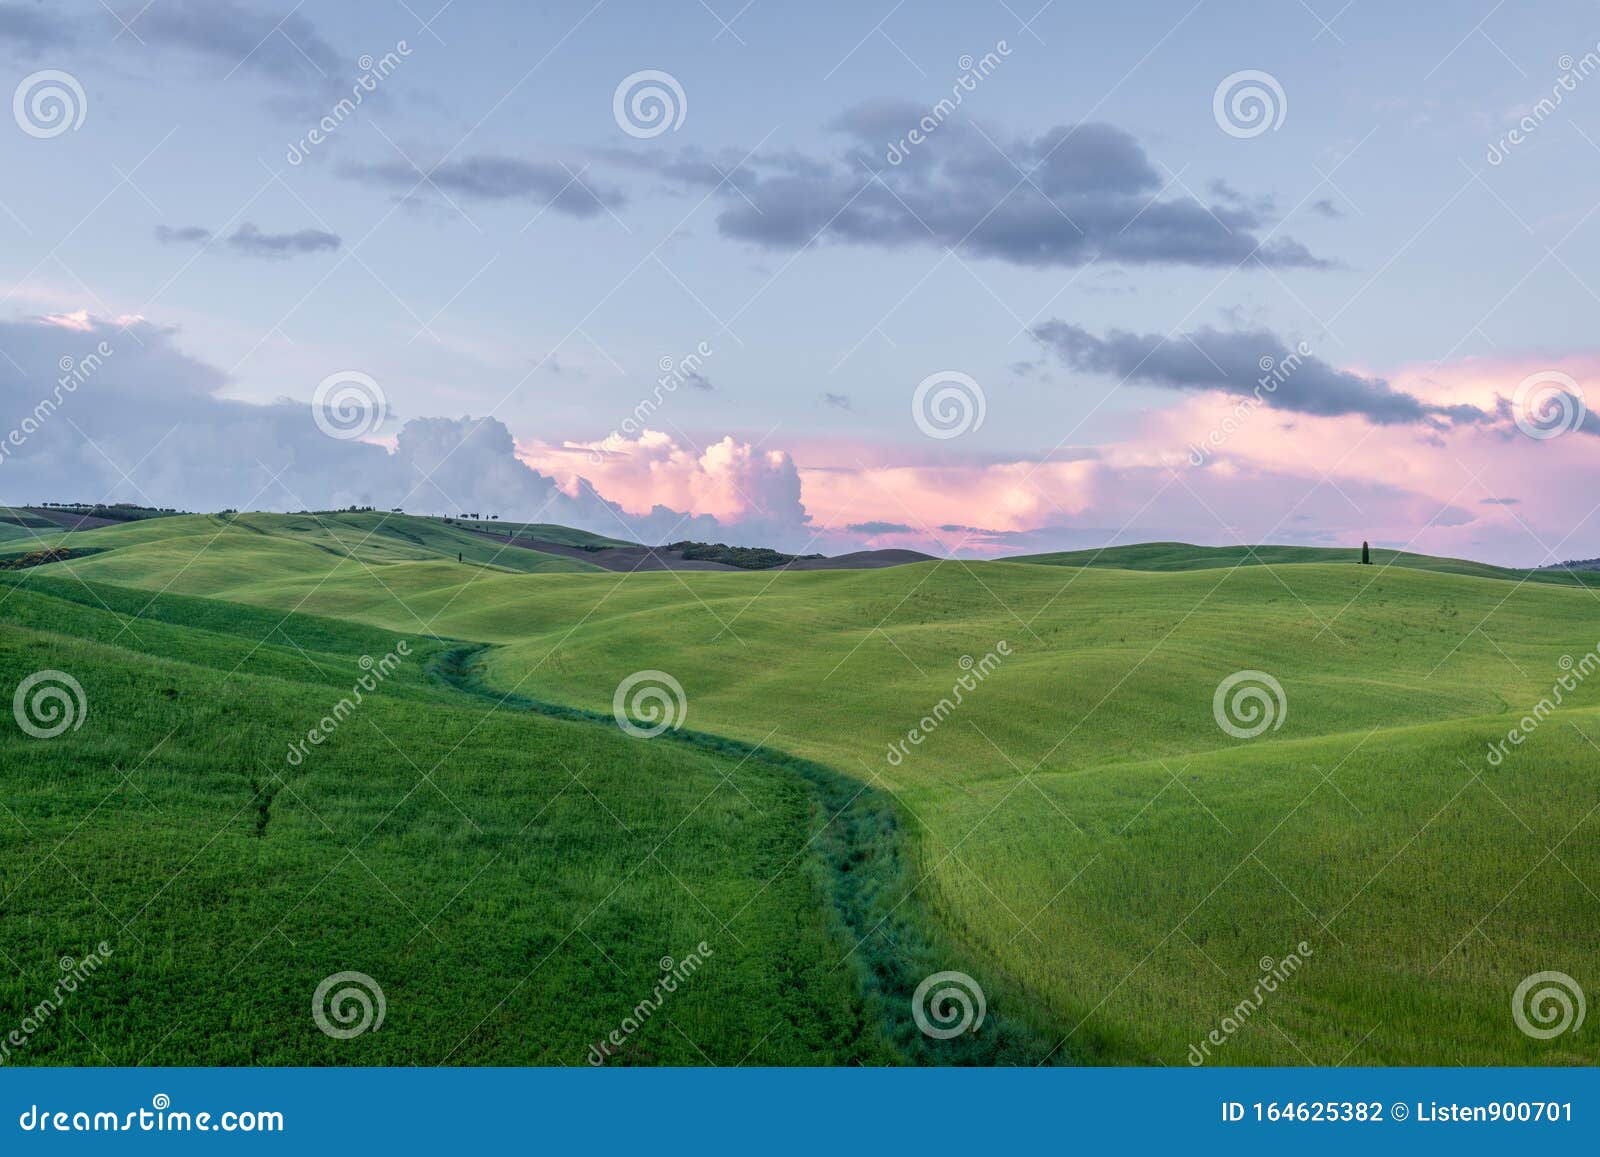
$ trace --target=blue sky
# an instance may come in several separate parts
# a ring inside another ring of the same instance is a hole
[[[1145,380],[1132,363],[1077,363],[1035,331],[1057,321],[1108,343],[1117,332],[1206,346],[1183,335],[1243,334],[1286,351],[1303,341],[1330,375],[1492,415],[1529,373],[1559,371],[1580,385],[1592,354],[1600,224],[1590,215],[1600,154],[1600,83],[1584,75],[1494,164],[1488,152],[1600,42],[1591,4],[1192,3],[1099,7],[998,3],[753,4],[284,2],[48,5],[0,2],[0,57],[8,89],[46,68],[70,73],[84,92],[82,125],[55,136],[0,131],[0,347],[12,351],[5,426],[29,411],[64,333],[131,332],[183,359],[188,428],[133,420],[154,384],[141,345],[0,470],[0,500],[101,496],[207,508],[211,495],[283,508],[364,496],[351,446],[258,431],[241,444],[237,409],[207,410],[224,401],[306,407],[327,375],[354,370],[378,383],[392,413],[370,439],[388,448],[411,419],[493,419],[510,432],[528,469],[564,493],[548,512],[659,531],[682,514],[705,533],[833,548],[866,543],[983,552],[1190,531],[1188,537],[1391,541],[1528,563],[1600,551],[1585,509],[1536,492],[1547,469],[1574,470],[1592,457],[1584,423],[1563,439],[1514,439],[1485,419],[1418,419],[1403,430],[1282,393],[1219,460],[1161,490],[1159,460],[1177,454],[1241,393],[1239,381]],[[942,370],[968,375],[983,391],[984,423],[948,440],[925,437],[908,408],[917,383]],[[669,73],[682,89],[682,125],[642,140],[619,127],[612,100],[622,78],[646,69]],[[1230,135],[1213,114],[1218,83],[1244,69],[1269,73],[1281,90],[1282,123],[1256,136]],[[704,365],[645,422],[655,442],[592,451],[653,390],[663,359],[676,363],[705,344]],[[998,63],[902,166],[884,151],[988,52]],[[510,476],[488,491],[465,476],[434,500],[531,515],[549,489]],[[385,52],[399,63],[299,165],[285,155]],[[1287,432],[1351,454],[1306,465],[1272,448]],[[56,494],[68,462],[95,463],[80,493]],[[387,474],[364,497],[388,506],[410,491]],[[258,487],[291,458],[298,488]],[[1458,492],[1457,475],[1493,477],[1484,494]],[[845,529],[872,522],[908,528],[879,536]]]

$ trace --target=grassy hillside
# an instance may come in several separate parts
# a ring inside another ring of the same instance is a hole
[[[1325,548],[1275,545],[1206,547],[1174,542],[1142,544],[1012,557],[1011,562],[1072,567],[1122,569],[1164,572],[1255,565],[1288,565],[1310,563],[1343,564],[1360,563],[1360,544],[1350,548]],[[1374,569],[1398,567],[1502,579],[1600,586],[1600,573],[1559,569],[1541,570],[1505,568],[1477,562],[1375,548],[1370,553]]]
[[[515,536],[561,545],[585,548],[624,547],[639,545],[628,540],[613,538],[587,531],[547,523],[522,523],[499,521],[476,523],[465,523],[454,519],[456,526],[467,526],[502,535],[512,532]]]
[[[1580,687],[1562,714],[1496,768],[1485,762],[1486,748],[1552,688],[1566,654],[1578,659],[1595,645],[1596,600],[1590,591],[1505,584],[1397,568],[1365,590],[1357,569],[1315,566],[1159,575],[942,564],[857,575],[784,576],[769,589],[725,575],[696,576],[693,594],[637,581],[589,615],[594,599],[563,582],[517,627],[536,636],[498,651],[489,668],[499,684],[599,705],[631,668],[659,666],[683,682],[695,726],[782,744],[892,791],[915,825],[931,905],[1003,974],[1033,991],[1059,1016],[1064,1040],[1093,1039],[1127,1059],[1173,1063],[1252,988],[1255,962],[1311,943],[1316,964],[1227,1047],[1228,1062],[1525,1062],[1597,1055],[1565,1041],[1554,1048],[1526,1039],[1505,1015],[1517,981],[1546,967],[1592,977],[1600,965],[1595,750],[1600,685]],[[1290,706],[1282,728],[1249,742],[1230,738],[1213,719],[1213,691],[1225,676],[1248,667],[1275,675]],[[891,765],[888,750],[952,693],[964,654],[980,659],[1005,638],[1014,651],[926,741]]]
[[[683,743],[646,744],[586,721],[559,721],[453,687],[437,674],[457,645],[320,619],[27,574],[0,577],[0,682],[10,689],[36,670],[68,671],[83,689],[82,726],[53,738],[31,738],[9,722],[0,735],[0,921],[5,957],[0,1002],[10,1024],[28,1016],[62,975],[58,962],[109,945],[109,961],[6,1059],[13,1064],[577,1064],[655,992],[666,961],[698,956],[699,968],[616,1050],[612,1064],[883,1063],[914,1056],[922,1043],[905,1010],[874,994],[873,955],[846,961],[850,923],[900,922],[839,883],[847,858],[869,879],[894,880],[894,858],[821,832],[821,815],[846,814],[893,849],[887,804],[873,796],[838,798],[792,770]],[[376,979],[388,1005],[381,1030],[338,1041],[318,1030],[307,1009],[322,978],[353,969]],[[334,708],[372,671],[390,671],[347,717]],[[328,738],[292,759],[291,745],[319,722]]]
[[[808,760],[891,802],[908,858],[904,885],[874,888],[873,900],[905,922],[893,938],[934,946],[918,965],[968,970],[990,995],[992,1012],[1043,1034],[1056,1059],[1178,1064],[1251,993],[1263,970],[1295,953],[1304,965],[1214,1053],[1218,1063],[1596,1063],[1592,1033],[1536,1041],[1515,1028],[1510,996],[1523,976],[1553,969],[1600,987],[1600,795],[1600,679],[1578,684],[1499,761],[1487,752],[1598,645],[1600,593],[1575,585],[1516,582],[1412,564],[1366,567],[1279,558],[1271,565],[1184,565],[1171,547],[1148,548],[1168,569],[945,562],[861,572],[528,575],[432,558],[304,562],[305,543],[228,527],[221,562],[190,538],[149,541],[25,573],[13,581],[103,591],[99,581],[225,597],[258,607],[316,613],[393,632],[423,632],[492,645],[475,655],[470,689],[607,716],[620,680],[643,668],[669,672],[686,690],[688,729],[732,740],[737,757],[774,751]],[[1244,740],[1218,726],[1213,693],[1230,674],[1265,671],[1281,684],[1287,708],[1278,727]],[[495,712],[496,742],[512,752],[531,717]],[[856,977],[857,996],[902,990],[907,964],[886,985]],[[891,949],[866,968],[871,979],[897,957]],[[668,740],[626,746],[640,760]]]

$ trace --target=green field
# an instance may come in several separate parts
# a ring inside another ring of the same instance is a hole
[[[1600,635],[1600,592],[1567,578],[1375,552],[1375,566],[1290,547],[1223,553],[1169,544],[1023,562],[937,562],[870,571],[607,574],[420,518],[354,515],[185,516],[54,537],[99,553],[0,576],[5,687],[44,667],[72,673],[89,704],[83,727],[46,741],[6,727],[0,773],[6,1009],[21,1017],[54,982],[57,958],[113,941],[111,962],[10,1063],[368,1063],[578,1063],[652,990],[663,957],[714,948],[703,969],[621,1048],[612,1063],[1189,1063],[1192,1048],[1233,1017],[1208,1059],[1220,1064],[1594,1064],[1593,1027],[1541,1041],[1518,1030],[1510,1002],[1523,977],[1554,969],[1600,992],[1600,677],[1583,682]],[[318,981],[345,969],[379,979],[389,1002],[383,1029],[345,1042],[318,1032],[308,1011]],[[918,981],[944,969],[968,973],[987,996],[984,1026],[947,1041],[919,1033],[909,1008]],[[618,684],[640,670],[665,671],[684,688],[683,730],[631,739],[611,719]],[[1213,714],[1218,684],[1237,671],[1267,672],[1284,692],[1277,728],[1236,739]],[[325,744],[291,767],[285,750],[348,692],[360,665],[407,640],[414,652]],[[1501,759],[1487,755],[1565,677],[1572,686]],[[1234,1015],[1262,977],[1293,954],[1299,967],[1247,1017]]]
[[[1319,563],[1347,564],[1359,560],[1360,548],[1331,548],[1269,545],[1255,546],[1204,547],[1173,541],[1014,557],[1008,561],[1083,568],[1091,567],[1163,572],[1200,569],[1228,568],[1245,565],[1273,565]],[[1600,572],[1554,567],[1546,569],[1512,569],[1461,559],[1443,558],[1381,548],[1370,549],[1371,565],[1381,569],[1396,567],[1469,575],[1477,577],[1600,586]]]

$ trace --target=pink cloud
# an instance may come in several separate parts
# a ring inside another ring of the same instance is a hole
[[[668,434],[646,429],[636,440],[617,434],[596,442],[566,442],[557,447],[537,442],[518,444],[517,456],[529,466],[556,479],[568,493],[576,494],[582,478],[629,513],[646,514],[658,505],[709,516],[731,525],[754,519],[805,522],[800,479],[790,455],[782,450],[762,450],[728,436],[701,448],[683,448]]]
[[[1526,566],[1600,552],[1600,523],[1593,518],[1600,475],[1593,436],[1575,431],[1545,441],[1528,437],[1514,427],[1504,404],[1528,374],[1555,368],[1579,382],[1600,382],[1600,357],[1557,359],[1469,359],[1444,365],[1405,367],[1387,376],[1396,387],[1437,405],[1470,405],[1484,412],[1483,419],[1376,425],[1358,416],[1320,416],[1257,405],[1241,407],[1241,396],[1214,392],[1192,394],[1140,416],[1126,438],[1089,448],[1063,449],[1046,460],[950,460],[950,443],[933,456],[920,448],[834,441],[763,450],[729,436],[697,449],[658,431],[588,443],[519,445],[519,457],[575,494],[583,480],[633,514],[664,506],[712,517],[731,529],[772,532],[795,527],[835,548],[871,543],[985,555],[1169,536],[1215,545],[1241,542],[1376,543]]]

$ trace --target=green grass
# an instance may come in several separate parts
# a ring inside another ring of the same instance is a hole
[[[582,530],[547,523],[521,523],[498,521],[474,523],[455,520],[457,526],[468,525],[501,534],[512,532],[517,536],[560,545],[579,547],[633,547],[639,544],[628,540],[613,538]]]
[[[1219,1063],[1595,1064],[1592,1031],[1536,1042],[1515,1028],[1510,995],[1525,975],[1556,969],[1600,990],[1600,678],[1582,685],[1497,766],[1485,754],[1600,638],[1600,593],[1571,583],[1509,581],[1443,560],[1364,567],[1291,553],[1224,567],[1164,545],[1127,549],[1120,567],[945,562],[860,572],[635,574],[521,573],[433,558],[328,556],[311,566],[297,536],[227,527],[208,548],[196,533],[147,538],[6,580],[85,615],[133,615],[151,595],[101,584],[169,591],[118,640],[64,631],[74,644],[170,656],[173,640],[130,641],[158,629],[208,631],[217,654],[192,668],[215,671],[286,612],[325,616],[305,651],[350,660],[370,631],[454,639],[438,680],[396,684],[397,726],[433,752],[459,697],[507,699],[441,767],[466,782],[519,757],[550,727],[571,738],[571,760],[697,760],[805,803],[806,820],[780,836],[744,815],[754,846],[807,846],[809,889],[771,902],[842,957],[870,930],[822,998],[855,1017],[854,1059],[1179,1063],[1254,988],[1262,962],[1310,946],[1304,967],[1214,1055]],[[905,1024],[905,988],[944,967],[970,972],[989,994],[993,1033],[943,1053]],[[687,692],[686,739],[626,743],[605,723],[619,680],[647,667],[670,672]],[[1211,701],[1220,679],[1244,668],[1270,672],[1288,698],[1282,727],[1245,741],[1218,728]],[[1007,641],[1010,651],[921,744],[887,755],[957,684],[963,655],[981,660]],[[278,680],[251,708],[277,711],[298,655],[272,637],[233,679]],[[734,896],[753,845],[734,829],[712,876]],[[594,793],[615,808],[627,807],[638,784],[619,771]],[[467,869],[448,844],[459,832],[405,853]],[[615,880],[616,862],[583,842],[577,857],[598,878]],[[355,807],[337,776],[315,784]],[[68,828],[84,806],[53,804]],[[822,822],[855,797],[871,805]],[[174,596],[225,596],[227,606]],[[532,913],[530,928],[566,913]]]
[[[1328,548],[1272,545],[1209,547],[1172,542],[1017,556],[1006,561],[1056,566],[1105,568],[1163,572],[1254,565],[1278,565],[1312,563],[1346,564],[1360,562],[1360,545],[1349,548]],[[1401,567],[1508,580],[1600,586],[1600,573],[1584,571],[1505,568],[1468,560],[1444,558],[1373,547],[1370,554],[1374,568]]]
[[[34,670],[66,670],[81,684],[88,707],[83,726],[51,740],[29,738],[10,723],[0,737],[1,925],[4,929],[0,1008],[17,1023],[50,994],[63,956],[81,959],[104,940],[111,958],[8,1062],[37,1064],[576,1064],[655,987],[665,956],[681,960],[705,941],[704,965],[630,1040],[613,1063],[886,1063],[902,1057],[891,1025],[867,999],[864,969],[842,960],[847,939],[815,841],[822,799],[807,779],[679,743],[646,744],[592,723],[554,720],[454,689],[430,671],[454,645],[411,638],[412,655],[306,758],[288,761],[289,744],[349,694],[367,656],[392,654],[403,634],[186,598],[73,583],[29,573],[0,581],[0,677],[8,688]],[[309,1017],[310,996],[325,975],[365,971],[383,986],[388,1010],[382,1029],[348,1042],[327,1038]]]

